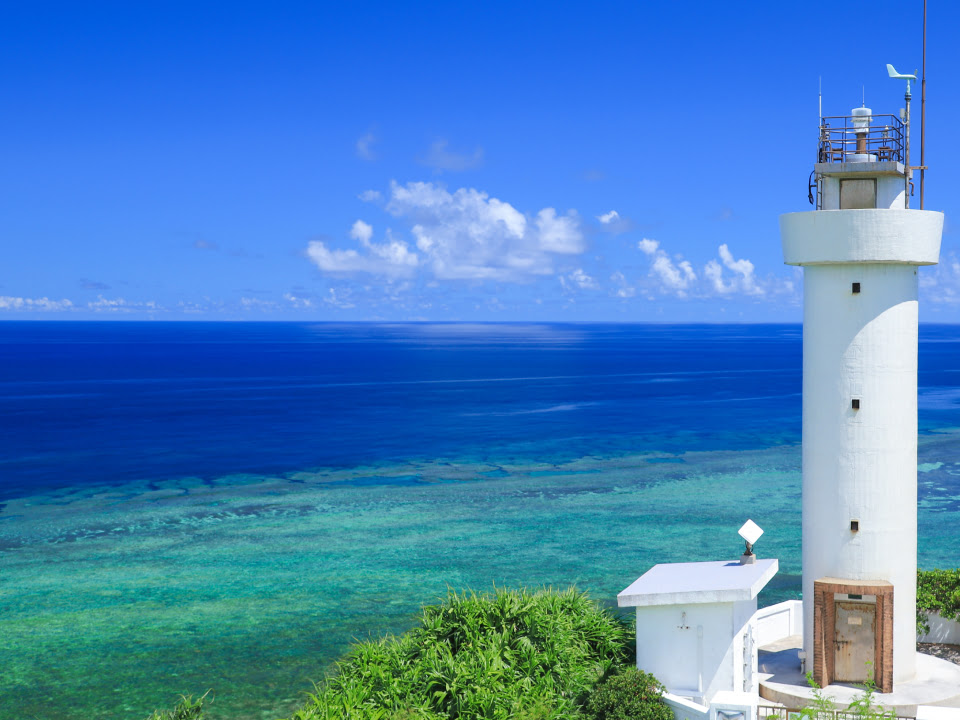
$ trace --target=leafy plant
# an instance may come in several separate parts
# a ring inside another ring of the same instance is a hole
[[[403,635],[359,643],[338,666],[338,672],[308,694],[309,700],[293,720],[384,720],[400,716],[411,720],[480,719],[573,720],[579,716],[579,707],[596,684],[631,658],[633,633],[627,625],[574,588],[563,591],[544,590],[539,592],[498,590],[491,594],[450,593],[443,604],[423,608],[418,626]]]
[[[960,620],[960,569],[948,570],[935,569],[930,571],[918,570],[917,579],[917,634],[929,633],[930,629],[926,612],[935,612],[945,619]]]
[[[874,696],[877,690],[872,671],[872,663],[868,662],[867,665],[870,670],[868,679],[863,686],[864,692],[853,700],[848,707],[848,711],[860,720],[896,720],[897,714],[891,710],[885,710],[881,707],[874,705]]]
[[[202,720],[203,710],[203,705],[210,691],[209,691],[195,700],[190,696],[181,696],[180,702],[171,710],[161,710],[155,711],[145,720]]]
[[[877,691],[877,687],[873,678],[872,663],[867,661],[868,679],[861,686],[863,693],[855,697],[849,704],[843,714],[847,719],[852,718],[856,720],[896,720],[897,716],[894,711],[884,709],[880,706],[874,704],[874,697]],[[814,679],[811,672],[807,672],[806,677],[808,685],[813,689],[813,703],[807,706],[801,710],[801,717],[807,720],[836,720],[838,715],[832,698],[825,693]]]
[[[814,680],[812,672],[808,671],[806,675],[807,684],[813,689],[813,703],[805,707],[801,710],[801,717],[807,720],[834,720],[836,715],[835,707],[831,698],[825,694],[819,684]]]
[[[611,676],[599,684],[589,696],[584,708],[584,715],[591,720],[672,720],[674,716],[672,709],[661,699],[665,688],[654,676],[635,668],[628,668],[619,674]]]

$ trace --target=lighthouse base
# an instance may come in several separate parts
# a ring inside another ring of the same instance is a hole
[[[903,716],[916,716],[916,708],[920,705],[960,708],[960,666],[933,656],[917,653],[916,658],[917,675],[913,680],[895,684],[891,693],[875,693],[874,702]],[[760,697],[769,701],[779,703],[791,708],[802,708],[812,703],[814,694],[800,668],[799,647],[767,652],[761,647],[759,654]],[[863,689],[852,684],[835,683],[823,688],[823,694],[832,701],[837,709],[845,709],[853,699],[863,695]]]

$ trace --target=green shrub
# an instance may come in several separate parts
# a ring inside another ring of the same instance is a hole
[[[960,569],[950,570],[936,570],[927,571],[919,570],[917,576],[917,631],[919,635],[930,631],[925,612],[936,612],[946,619],[960,620]]]
[[[501,591],[486,595],[450,593],[443,604],[423,608],[418,627],[401,636],[359,643],[338,666],[338,673],[309,693],[309,702],[294,716],[295,720],[384,720],[402,717],[411,720],[471,719],[498,720],[576,720],[580,705],[595,684],[631,658],[633,634],[630,627],[577,590]]]
[[[845,710],[838,713],[833,698],[825,693],[813,677],[811,672],[806,673],[807,684],[813,689],[813,702],[801,710],[800,714],[801,720],[839,720],[843,718],[847,720],[898,720],[895,712],[874,704],[877,687],[873,678],[873,666],[872,662],[866,662],[868,680],[860,686],[862,693],[854,697]]]
[[[155,711],[145,720],[202,720],[203,712],[203,704],[209,691],[194,701],[191,696],[181,696],[180,702],[171,710],[165,710]]]
[[[588,698],[584,710],[584,715],[591,720],[672,720],[673,712],[662,699],[664,687],[654,676],[634,668],[629,668],[618,674],[610,677],[598,685]]]

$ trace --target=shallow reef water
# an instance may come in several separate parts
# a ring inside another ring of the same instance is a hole
[[[0,447],[0,659],[0,719],[141,718],[183,695],[214,691],[209,718],[262,719],[289,716],[354,639],[403,632],[414,623],[419,608],[452,590],[576,585],[613,608],[617,593],[656,562],[735,558],[743,549],[735,530],[749,516],[765,530],[756,552],[780,559],[780,572],[759,597],[762,605],[800,596],[800,483],[798,327],[703,329],[553,327],[530,340],[512,328],[492,328],[403,329],[324,330],[322,343],[289,342],[320,364],[290,390],[285,347],[277,338],[306,328],[156,331],[177,338],[195,333],[208,339],[189,348],[189,363],[158,379],[140,363],[120,391],[110,363],[92,380],[101,402],[54,399],[72,382],[56,376],[59,359],[37,371],[53,380],[32,378],[36,361],[0,388],[0,402],[21,424]],[[921,392],[919,551],[921,567],[960,566],[960,396],[949,395],[952,339],[960,341],[960,329],[940,329]],[[363,384],[362,377],[383,375],[377,367],[348,378],[316,359],[345,344],[420,350],[397,384],[460,374],[469,380],[420,385]],[[269,348],[269,355],[243,369],[245,382],[196,381],[218,368],[225,336],[230,353]],[[697,351],[664,358],[649,350],[636,361],[634,346],[653,348],[682,342]],[[684,381],[651,383],[619,372],[638,363],[642,372]],[[245,421],[242,401],[268,392]],[[738,356],[757,373],[730,369]],[[509,374],[527,381],[476,382]],[[697,370],[719,358],[726,371]],[[521,372],[523,363],[540,367],[541,373]],[[350,408],[350,423],[332,412]],[[115,403],[104,417],[103,396]],[[88,423],[104,436],[83,434]],[[197,387],[214,389],[197,401]],[[268,456],[280,470],[265,470]]]

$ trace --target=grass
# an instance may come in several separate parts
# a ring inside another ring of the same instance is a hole
[[[189,696],[181,696],[181,699],[175,707],[171,710],[163,710],[155,711],[145,720],[201,720],[203,715],[203,705],[210,691],[195,700]]]
[[[423,608],[418,626],[403,635],[359,643],[338,666],[338,672],[310,692],[307,704],[290,720],[407,720],[475,719],[556,720],[582,718],[581,708],[596,683],[632,664],[633,629],[575,589],[560,591],[499,590],[490,594],[451,592],[442,604]]]

